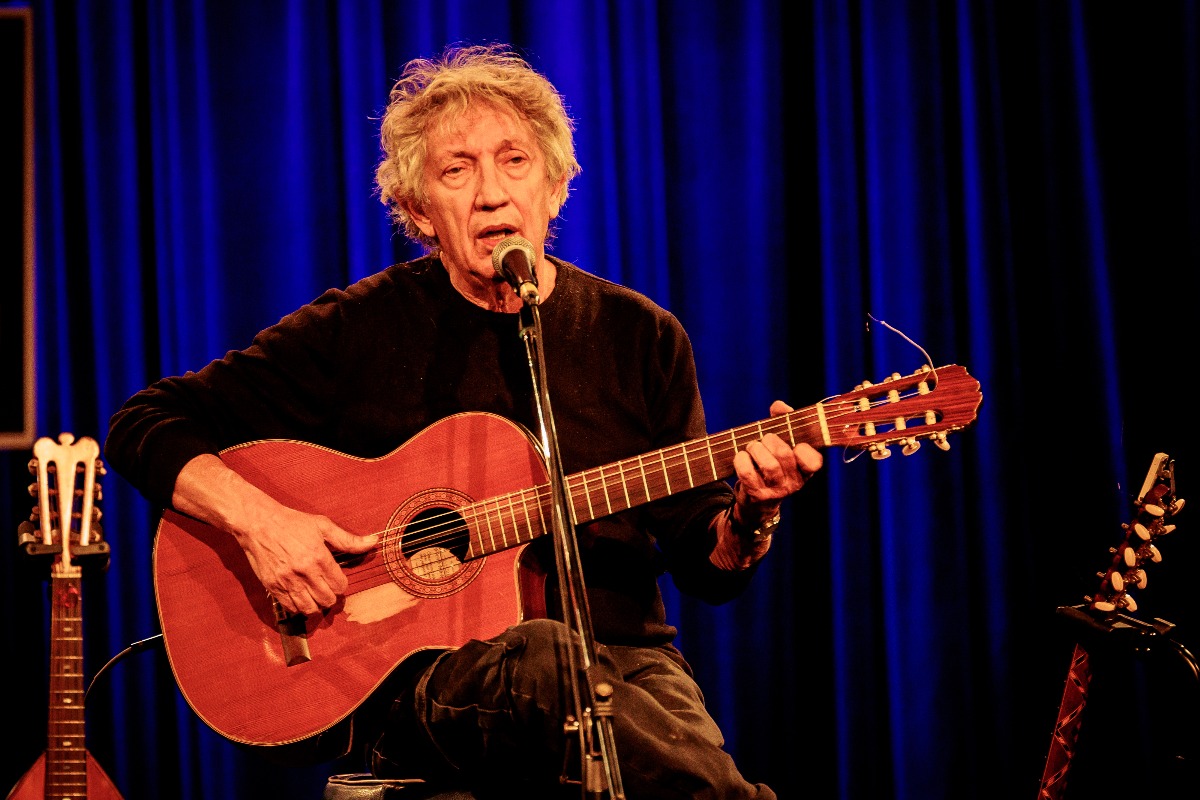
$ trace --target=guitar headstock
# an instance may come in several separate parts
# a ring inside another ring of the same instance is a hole
[[[99,524],[101,512],[97,506],[102,494],[97,477],[106,473],[103,463],[98,458],[100,451],[97,442],[89,437],[75,438],[73,434],[63,432],[57,441],[44,436],[33,443],[33,457],[28,464],[29,472],[38,479],[29,488],[30,495],[36,499],[29,521],[20,524],[18,535],[19,543],[31,555],[49,555],[54,557],[56,575],[74,570],[73,560],[102,556],[107,567],[109,547],[103,540],[103,532]]]
[[[931,440],[939,449],[949,450],[948,434],[966,427],[975,421],[982,398],[980,383],[960,365],[947,365],[934,369],[928,366],[908,375],[894,374],[878,384],[863,382],[850,391],[822,403],[830,444],[869,451],[875,460],[891,456],[890,445],[899,444],[904,455],[910,455],[920,447],[922,440]]]
[[[1166,453],[1158,453],[1154,457],[1135,503],[1136,513],[1132,520],[1121,525],[1125,534],[1123,544],[1111,549],[1113,557],[1108,570],[1098,573],[1102,583],[1095,596],[1086,598],[1091,609],[1106,614],[1137,611],[1137,603],[1129,593],[1131,588],[1144,588],[1146,584],[1146,564],[1161,562],[1162,556],[1156,544],[1158,539],[1174,531],[1177,526],[1170,521],[1183,509],[1185,501],[1176,495],[1174,476],[1174,462]]]

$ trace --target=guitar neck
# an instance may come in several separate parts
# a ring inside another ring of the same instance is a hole
[[[45,789],[47,798],[87,798],[84,692],[80,567],[75,566],[56,571],[50,582],[51,624],[51,650],[50,654],[48,744],[46,755]]]
[[[808,408],[570,475],[565,480],[575,522],[581,524],[734,475],[733,459],[738,450],[770,433],[775,433],[793,446],[803,442],[824,447],[822,432],[823,412],[817,405]],[[470,558],[481,557],[529,542],[547,533],[552,511],[552,489],[547,483],[539,486],[499,496],[458,509],[470,528]]]
[[[1092,677],[1088,651],[1081,645],[1077,644],[1072,655],[1066,678],[1058,715],[1052,733],[1050,747],[1039,788],[1038,800],[1064,800],[1067,780],[1088,699],[1088,689]]]
[[[577,522],[586,522],[631,508],[718,480],[724,480],[734,474],[733,461],[738,450],[772,432],[793,446],[804,442],[820,448],[826,445],[827,437],[822,435],[823,410],[817,405],[778,417],[749,424],[706,437],[581,472],[567,478],[568,492]]]
[[[940,449],[947,449],[946,434],[972,423],[981,399],[978,382],[958,365],[946,365],[935,370],[925,369],[907,376],[895,375],[880,384],[863,383],[848,393],[794,411],[570,475],[565,480],[575,523],[584,523],[734,475],[733,459],[737,452],[771,432],[793,447],[804,442],[820,449],[837,446],[870,451],[875,459],[890,455],[889,444],[901,444],[906,455],[918,449],[920,439],[931,439]],[[553,492],[547,483],[458,509],[471,529],[469,559],[524,544],[548,532]]]

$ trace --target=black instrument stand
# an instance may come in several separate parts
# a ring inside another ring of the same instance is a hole
[[[1087,701],[1077,761],[1067,787],[1067,798],[1133,795],[1153,800],[1190,795],[1200,777],[1200,739],[1194,725],[1195,714],[1200,711],[1200,663],[1180,638],[1175,624],[1162,619],[1143,620],[1118,611],[1100,615],[1085,605],[1058,607],[1057,612],[1079,647],[1088,654],[1091,685],[1084,690]]]
[[[1089,649],[1102,650],[1111,648],[1131,653],[1145,653],[1152,650],[1160,651],[1164,646],[1180,658],[1192,679],[1200,685],[1200,663],[1187,647],[1170,635],[1176,628],[1175,624],[1157,617],[1149,622],[1118,612],[1100,618],[1084,604],[1057,608],[1057,613],[1068,622],[1080,626],[1080,643]]]
[[[534,293],[524,297],[525,304],[520,314],[520,335],[524,341],[537,401],[536,406],[541,443],[547,458],[552,497],[549,509],[564,622],[579,634],[579,647],[567,640],[564,654],[574,714],[564,722],[564,733],[577,736],[580,750],[580,771],[583,798],[625,800],[612,728],[612,686],[596,663],[594,637],[566,480],[562,465],[545,373],[539,305],[540,298]],[[567,782],[567,767],[564,763],[563,781]]]

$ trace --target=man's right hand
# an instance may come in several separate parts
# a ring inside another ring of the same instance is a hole
[[[288,613],[314,614],[333,606],[348,587],[346,576],[334,557],[334,552],[363,553],[376,546],[380,540],[377,534],[359,536],[345,531],[326,516],[299,511],[281,504],[231,470],[216,455],[203,455],[189,461],[177,476],[172,502],[176,510],[219,528],[233,535],[246,554],[252,568],[264,587]]]

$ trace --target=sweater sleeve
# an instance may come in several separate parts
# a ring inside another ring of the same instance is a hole
[[[258,334],[247,349],[230,352],[197,371],[164,378],[131,396],[111,418],[104,451],[107,462],[151,502],[169,508],[178,473],[191,459],[203,454],[215,454],[235,444],[273,437],[314,438],[330,403],[327,387],[337,382],[330,378],[336,368],[340,333],[339,292],[331,291]]]

